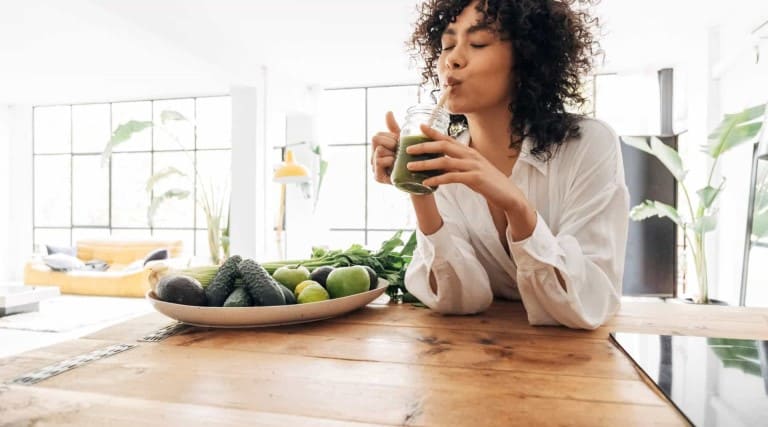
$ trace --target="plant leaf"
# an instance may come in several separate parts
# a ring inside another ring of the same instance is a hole
[[[711,186],[707,186],[697,191],[697,195],[699,196],[700,202],[704,209],[708,209],[712,204],[722,188],[722,184],[719,188],[715,188]]]
[[[161,204],[168,200],[173,199],[184,199],[190,195],[190,191],[181,189],[170,189],[165,192],[159,196],[154,197],[148,209],[147,214],[147,218],[149,226],[153,228],[154,215],[156,214],[157,210]]]
[[[154,186],[160,181],[168,177],[175,175],[186,176],[186,174],[174,167],[170,166],[156,173],[149,178],[146,184],[145,188],[148,193],[152,191]]]
[[[416,231],[412,232],[410,237],[408,241],[403,248],[400,253],[401,256],[412,256],[414,250],[417,244],[417,240]]]
[[[766,105],[762,104],[757,106],[746,109],[738,113],[725,115],[723,119],[716,129],[709,135],[708,144],[706,151],[712,158],[717,158],[725,152],[753,139],[758,135],[762,127],[764,121],[759,118],[764,117]]]
[[[655,137],[651,137],[651,149],[654,156],[662,162],[662,163],[678,181],[682,181],[687,173],[683,168],[682,161],[677,151],[662,142],[662,141]]]
[[[622,136],[621,139],[623,141],[628,145],[652,155],[655,155],[649,146],[646,137],[628,136]]]
[[[677,209],[671,206],[658,201],[647,200],[641,204],[637,205],[630,210],[630,218],[636,221],[641,221],[654,216],[670,218],[676,224],[683,228],[683,224]]]
[[[169,121],[187,121],[187,118],[179,112],[172,110],[163,110],[160,115],[162,124],[164,124]]]
[[[119,125],[114,131],[110,139],[102,152],[102,167],[107,164],[115,147],[129,140],[133,134],[141,131],[154,125],[152,121],[141,121],[131,120]]]
[[[717,224],[717,219],[713,214],[708,216],[703,216],[697,219],[693,224],[693,228],[697,233],[704,234],[715,229]]]

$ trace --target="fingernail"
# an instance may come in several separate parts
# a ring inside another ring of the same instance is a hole
[[[409,153],[409,154],[414,152],[415,148],[414,146],[410,146],[406,148],[406,152]]]

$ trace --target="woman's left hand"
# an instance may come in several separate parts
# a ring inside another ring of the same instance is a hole
[[[491,203],[507,211],[513,211],[520,208],[521,202],[525,200],[520,190],[498,169],[476,150],[463,144],[448,136],[425,125],[421,125],[421,130],[431,141],[409,146],[407,152],[414,155],[427,154],[443,154],[443,156],[429,160],[409,162],[407,166],[409,170],[415,171],[434,170],[441,170],[445,173],[423,180],[425,185],[433,186],[452,183],[462,183],[484,196]]]

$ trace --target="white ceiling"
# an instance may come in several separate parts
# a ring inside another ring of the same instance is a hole
[[[398,83],[418,81],[418,72],[410,66],[405,47],[418,0],[283,0],[279,1],[205,0],[5,0],[0,3],[0,103],[46,103],[226,92],[230,84],[249,83],[258,79],[265,64],[271,74],[287,75],[294,81],[325,86]],[[691,43],[700,43],[707,26],[720,25],[746,33],[768,18],[768,0],[603,0],[596,11],[603,24],[604,69],[627,70],[676,64],[690,49]]]

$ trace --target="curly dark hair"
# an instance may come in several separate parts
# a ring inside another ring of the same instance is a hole
[[[583,6],[593,4],[593,0],[478,0],[477,10],[483,18],[483,24],[498,32],[502,39],[510,40],[515,60],[512,75],[512,101],[508,108],[513,115],[509,126],[513,136],[509,147],[520,149],[523,139],[529,136],[534,143],[530,153],[543,160],[549,160],[557,147],[570,137],[580,137],[579,116],[566,112],[566,105],[579,106],[584,104],[585,98],[581,91],[581,78],[591,70],[593,57],[600,50],[591,30],[597,25],[597,19],[590,16]],[[415,30],[409,42],[409,46],[414,55],[424,60],[423,82],[438,85],[437,62],[442,49],[441,38],[444,31],[473,0],[425,0],[419,10],[420,16],[415,25]],[[453,125],[457,120],[466,125],[466,117],[458,115],[452,117]]]

